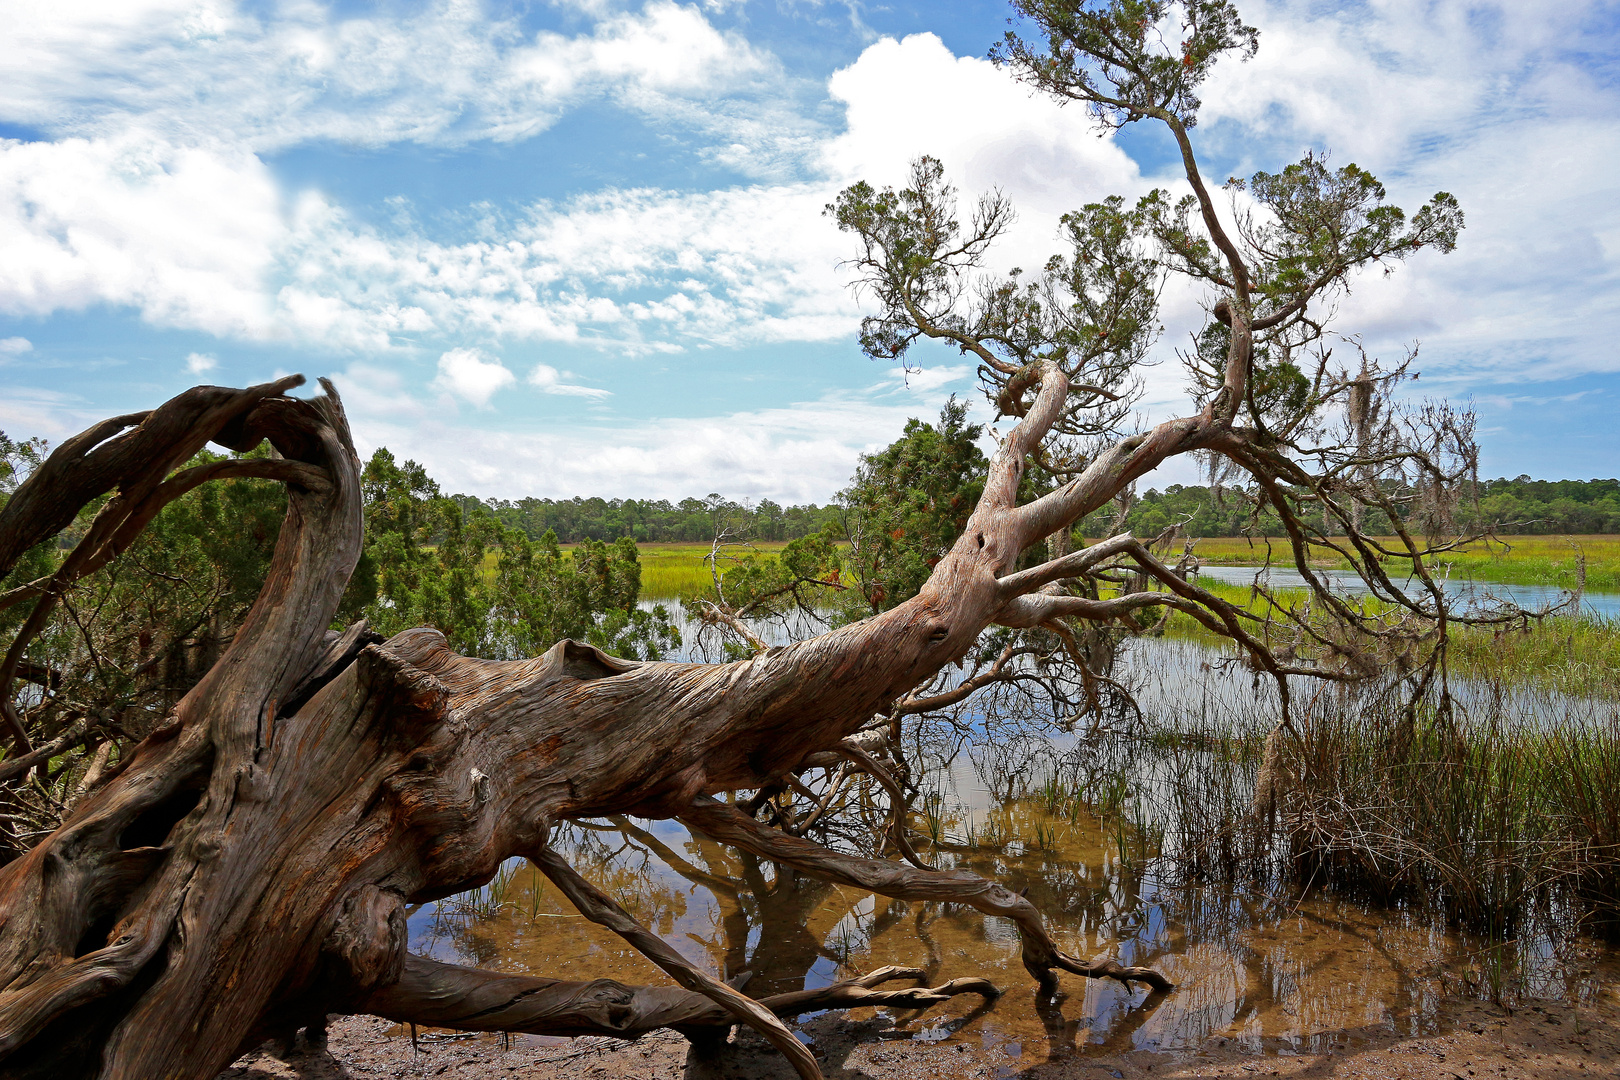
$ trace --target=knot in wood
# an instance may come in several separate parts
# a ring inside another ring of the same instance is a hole
[[[362,994],[397,982],[404,968],[408,932],[403,901],[398,894],[367,884],[344,898],[322,951],[335,962],[340,978]]]
[[[493,782],[489,776],[476,767],[472,767],[470,773],[475,801],[481,805],[488,803],[493,798]]]

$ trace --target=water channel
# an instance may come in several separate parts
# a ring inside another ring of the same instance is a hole
[[[1176,886],[1121,827],[1077,808],[1058,813],[1034,794],[1042,768],[1071,754],[1077,736],[1057,734],[1040,754],[1023,753],[1028,774],[1010,781],[1008,754],[964,752],[938,765],[931,777],[940,834],[922,853],[938,867],[964,867],[1022,890],[1044,914],[1060,947],[1077,956],[1156,966],[1178,984],[1157,1000],[1107,981],[1064,977],[1065,997],[1040,1001],[1020,963],[1018,935],[1009,922],[954,905],[907,903],[816,881],[716,843],[673,822],[618,819],[575,823],[555,840],[574,865],[692,961],[722,979],[752,972],[744,988],[753,996],[817,987],[887,963],[924,968],[932,985],[957,977],[984,976],[1010,992],[989,1005],[966,995],[920,1016],[878,1014],[874,1037],[918,1041],[967,1040],[1027,1061],[1077,1054],[1189,1049],[1226,1038],[1255,1053],[1294,1054],[1355,1045],[1370,1033],[1432,1034],[1446,993],[1483,994],[1502,947],[1447,930],[1416,910],[1380,908],[1325,894],[1267,896],[1255,891]],[[420,908],[410,918],[411,950],[448,961],[563,978],[663,983],[666,977],[611,933],[586,921],[526,862],[513,860],[490,888]],[[1217,710],[1266,710],[1268,688],[1208,645],[1186,640],[1148,639],[1131,643],[1124,670],[1146,712],[1192,720]],[[1592,944],[1532,938],[1513,943],[1511,964],[1520,994],[1580,1002],[1616,976],[1612,953],[1594,957]],[[1616,703],[1565,698],[1543,692],[1516,701],[1479,702],[1518,714],[1612,713]],[[1135,775],[1136,798],[1153,802],[1149,771]]]
[[[1463,611],[1504,600],[1532,611],[1555,607],[1571,599],[1571,592],[1554,586],[1507,584],[1462,578],[1444,577],[1439,583],[1450,601]],[[1257,580],[1274,590],[1304,590],[1309,586],[1298,570],[1286,567],[1234,566],[1203,565],[1198,570],[1199,577],[1232,585],[1249,586]],[[1589,592],[1579,597],[1578,612],[1585,615],[1620,619],[1620,592]],[[1371,590],[1355,572],[1347,570],[1315,570],[1316,575],[1334,589],[1350,595],[1367,595]],[[1421,597],[1425,587],[1415,578],[1396,579],[1394,583],[1410,596]]]

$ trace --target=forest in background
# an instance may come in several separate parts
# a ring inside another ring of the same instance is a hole
[[[782,506],[768,499],[757,502],[733,502],[715,493],[679,501],[602,498],[483,500],[467,495],[452,496],[465,510],[477,506],[493,514],[505,527],[519,529],[536,542],[550,530],[561,544],[629,537],[640,543],[709,543],[721,522],[742,528],[751,539],[786,542],[817,533],[846,512],[840,503]],[[1456,523],[1461,529],[1478,529],[1494,522],[1497,532],[1511,535],[1620,534],[1620,479],[1535,480],[1523,475],[1480,482],[1479,508]],[[1123,525],[1137,536],[1152,536],[1183,520],[1182,531],[1192,537],[1245,536],[1256,524],[1259,535],[1281,536],[1280,526],[1269,512],[1252,521],[1252,504],[1240,490],[1215,491],[1209,486],[1171,484],[1162,490],[1151,488],[1134,498]],[[1108,511],[1087,520],[1084,535],[1100,535],[1108,528]]]

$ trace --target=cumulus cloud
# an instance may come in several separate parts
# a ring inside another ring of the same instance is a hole
[[[0,358],[7,357],[16,357],[32,351],[33,345],[27,338],[20,336],[13,336],[0,339]]]
[[[828,92],[846,111],[847,129],[822,147],[823,169],[840,184],[863,178],[875,183],[903,184],[910,161],[923,152],[941,159],[952,181],[970,196],[995,187],[1007,193],[1031,227],[1028,235],[1043,262],[1053,239],[1056,216],[1106,196],[1138,190],[1142,183],[1137,166],[1113,139],[1100,132],[1083,109],[1062,106],[1030,90],[984,59],[956,56],[933,34],[916,34],[901,40],[883,39],[866,48],[857,61],[832,75]]]
[[[408,215],[393,229],[367,225],[322,195],[307,191],[288,207],[261,162],[248,151],[155,144],[135,137],[0,144],[0,230],[15,237],[16,257],[0,270],[0,308],[35,313],[106,303],[132,306],[154,323],[262,340],[289,337],[373,352],[422,335],[584,343],[641,353],[713,345],[832,340],[852,333],[858,314],[838,265],[849,243],[820,211],[842,185],[860,177],[899,182],[911,157],[927,151],[941,156],[967,192],[999,183],[1023,208],[1022,223],[1002,252],[1003,260],[1038,266],[1048,256],[1057,213],[1139,181],[1133,164],[1111,141],[1095,139],[1082,113],[1041,103],[983,60],[955,57],[931,34],[877,44],[832,79],[832,95],[848,112],[847,130],[817,151],[814,179],[692,192],[612,188],[487,217],[481,239],[448,243],[425,234]],[[654,31],[665,22],[696,19],[694,11],[651,6],[640,28],[601,29],[581,45],[595,67],[667,86],[690,77],[652,57],[674,31]],[[694,54],[719,59],[724,43],[716,37]]]
[[[193,352],[186,357],[185,366],[187,372],[192,375],[201,376],[215,369],[218,365],[218,360],[213,355]]]
[[[1469,219],[1457,251],[1449,256],[1421,255],[1387,277],[1379,269],[1363,275],[1340,306],[1338,326],[1362,333],[1373,350],[1389,355],[1416,338],[1424,342],[1422,369],[1438,391],[1459,392],[1477,380],[1540,380],[1620,370],[1620,360],[1610,344],[1620,332],[1620,208],[1611,197],[1613,164],[1620,156],[1620,101],[1569,43],[1603,32],[1606,5],[1580,0],[1551,8],[1502,0],[1378,3],[1339,13],[1288,0],[1262,0],[1244,16],[1262,28],[1261,50],[1252,62],[1221,67],[1207,89],[1199,138],[1208,149],[1231,158],[1236,170],[1275,169],[1308,146],[1330,149],[1334,165],[1354,161],[1381,175],[1394,202],[1411,209],[1440,189],[1457,195]]]
[[[851,245],[819,211],[846,182],[901,183],[911,157],[932,152],[967,196],[997,185],[1018,205],[1020,220],[995,257],[998,267],[1044,263],[1059,213],[1115,192],[1131,196],[1175,176],[1148,176],[1077,107],[1058,108],[981,59],[955,56],[932,34],[876,41],[824,88],[844,125],[831,134],[810,119],[775,59],[693,7],[657,0],[629,11],[612,4],[578,4],[592,20],[582,34],[529,33],[464,4],[403,16],[341,17],[316,4],[253,9],[220,0],[132,0],[121,4],[31,5],[0,56],[0,116],[37,127],[56,141],[0,141],[0,312],[33,316],[105,305],[136,311],[147,322],[235,339],[311,343],[379,358],[462,341],[567,343],[640,355],[849,338],[860,314],[838,263]],[[1244,12],[1265,31],[1254,62],[1224,65],[1208,88],[1199,146],[1236,172],[1280,165],[1314,142],[1379,171],[1396,201],[1411,206],[1441,187],[1461,196],[1470,221],[1458,254],[1421,257],[1389,278],[1368,274],[1342,302],[1340,325],[1387,353],[1421,336],[1426,380],[1544,378],[1620,367],[1610,344],[1620,332],[1620,212],[1609,193],[1620,133],[1614,90],[1592,81],[1567,51],[1596,6],[1573,2],[1552,13],[1504,2],[1368,3],[1342,15],[1302,1],[1259,0]],[[525,206],[481,209],[478,229],[452,237],[406,213],[384,226],[320,193],[281,190],[259,154],[316,140],[447,145],[528,138],[583,101],[604,101],[703,138],[710,159],[766,162],[724,190],[607,189]],[[435,388],[482,409],[518,376],[471,349],[450,349],[439,362]],[[1202,318],[1198,291],[1174,285],[1165,292],[1166,356]],[[541,364],[526,380],[543,393],[604,397]],[[1152,402],[1182,402],[1180,374],[1171,362],[1149,373]],[[370,392],[401,417],[417,407],[410,384],[382,385]]]
[[[432,385],[481,409],[486,408],[495,393],[515,383],[515,375],[498,360],[485,360],[477,349],[459,348],[446,351],[438,360],[438,374]]]
[[[128,137],[104,140],[70,138],[55,142],[0,141],[0,242],[8,256],[0,262],[0,312],[37,315],[101,304],[131,307],[154,324],[198,329],[223,337],[265,338],[276,331],[271,273],[291,234],[279,208],[280,194],[266,166],[242,149],[182,147]]]

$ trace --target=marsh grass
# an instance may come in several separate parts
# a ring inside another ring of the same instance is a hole
[[[1254,792],[1262,754],[1263,725],[1258,718],[1237,718],[1215,737],[1164,743],[1156,757],[1157,811],[1167,836],[1167,864],[1181,879],[1260,882],[1270,888],[1307,891],[1326,886],[1379,904],[1424,906],[1459,927],[1502,941],[1520,934],[1529,920],[1562,920],[1613,937],[1620,928],[1620,706],[1567,712],[1557,725],[1535,726],[1499,713],[1456,723],[1421,713],[1415,723],[1403,723],[1398,696],[1391,693],[1321,703],[1299,722],[1299,735],[1283,738],[1284,795],[1268,814],[1256,814]]]
[[[671,600],[712,589],[712,578],[707,558],[712,550],[709,544],[669,544],[640,544],[638,549],[641,566],[641,598],[649,600]],[[760,541],[751,546],[753,551],[768,558],[773,557],[785,546],[785,542]],[[720,569],[724,570],[728,567],[723,563]]]
[[[1586,587],[1595,590],[1620,590],[1620,536],[1595,535],[1571,537],[1531,536],[1506,538],[1506,544],[1476,544],[1466,551],[1448,554],[1435,571],[1461,579],[1574,588],[1577,582],[1577,544],[1586,561]],[[669,600],[708,590],[713,585],[706,559],[712,547],[699,543],[651,543],[638,546],[642,568],[642,598],[652,600]],[[1200,539],[1195,550],[1201,560],[1214,565],[1257,565],[1266,559],[1265,541],[1239,537]],[[1291,565],[1285,546],[1273,539],[1271,553],[1273,565]],[[786,543],[760,541],[752,549],[767,558],[774,557]],[[486,558],[486,572],[493,575],[498,555],[492,551]],[[1336,560],[1318,560],[1321,568],[1342,568],[1344,564]],[[1229,587],[1240,593],[1248,592],[1240,587]]]
[[[1483,628],[1464,628],[1452,636],[1451,656],[1455,671],[1471,678],[1523,681],[1569,696],[1620,699],[1620,620],[1591,616],[1551,618],[1532,628],[1499,631]]]
[[[1461,678],[1536,688],[1577,697],[1620,698],[1620,620],[1591,614],[1551,617],[1519,628],[1452,626],[1449,658],[1452,674]],[[1230,652],[1231,643],[1183,613],[1173,613],[1164,628],[1167,637],[1195,640]],[[1207,579],[1198,581],[1200,587],[1242,609],[1263,616],[1266,602],[1249,587]],[[1285,606],[1306,604],[1310,595],[1302,590],[1278,590],[1272,594]],[[1388,607],[1370,596],[1361,598],[1370,614],[1384,613]]]

